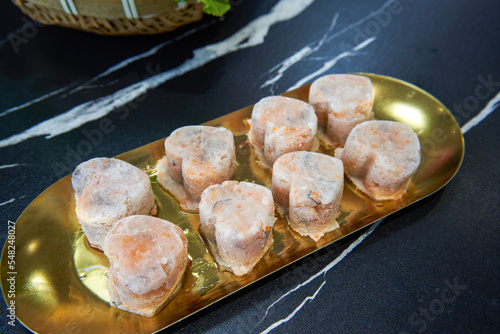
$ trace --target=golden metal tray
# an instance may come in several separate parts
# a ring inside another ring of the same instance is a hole
[[[340,239],[437,191],[451,180],[460,167],[464,152],[463,137],[459,126],[447,108],[430,94],[408,83],[382,75],[362,74],[368,76],[373,82],[375,96],[374,105],[375,118],[394,120],[409,124],[418,133],[422,149],[422,161],[406,196],[397,201],[375,202],[359,192],[347,180],[343,196],[340,228],[327,234],[318,243],[307,237],[302,237],[289,229],[284,218],[279,218],[275,226],[273,247],[249,274],[241,277],[218,270],[199,233],[199,218],[197,214],[180,213],[176,201],[158,186],[155,175],[155,164],[164,154],[163,139],[117,156],[135,165],[150,174],[160,216],[180,226],[188,238],[191,267],[187,272],[184,288],[156,317],[146,318],[109,307],[105,273],[109,264],[103,253],[90,247],[78,224],[74,211],[75,202],[69,175],[51,186],[31,203],[15,223],[15,311],[19,321],[32,331],[44,333],[49,332],[105,333],[110,332],[153,332],[163,329],[268,275]],[[250,118],[252,105],[207,123],[213,126],[223,126],[233,131],[237,152],[238,169],[235,179],[250,181],[269,186],[271,181],[271,173],[258,165],[246,138],[247,126],[244,120]],[[1,260],[2,288],[5,299],[9,302],[10,274],[7,242],[4,247]],[[308,101],[309,84],[282,95]],[[324,147],[319,147],[322,153],[333,154]]]

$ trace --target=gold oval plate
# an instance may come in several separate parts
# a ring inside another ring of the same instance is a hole
[[[79,333],[134,332],[148,333],[161,330],[272,273],[437,191],[451,180],[460,167],[464,152],[463,136],[458,124],[446,107],[434,97],[419,88],[400,80],[380,75],[360,73],[371,79],[374,87],[374,118],[399,121],[410,125],[420,138],[423,159],[406,195],[398,201],[375,202],[356,190],[350,182],[346,181],[341,207],[340,228],[327,234],[317,242],[307,237],[302,237],[291,230],[284,219],[279,216],[275,226],[273,247],[248,275],[238,277],[228,272],[220,271],[199,234],[199,215],[180,212],[175,200],[157,185],[155,173],[155,164],[164,154],[164,138],[116,157],[140,167],[150,175],[160,216],[180,226],[188,239],[188,250],[191,261],[183,289],[158,315],[152,318],[142,317],[110,307],[105,275],[109,262],[102,252],[89,247],[76,219],[74,194],[71,184],[71,176],[67,176],[54,184],[35,199],[20,216],[15,225],[15,268],[9,268],[8,243],[4,246],[1,261],[2,287],[5,300],[9,301],[10,277],[15,276],[15,311],[19,321],[32,331],[45,333],[75,331]],[[248,129],[245,120],[250,118],[252,105],[209,122],[205,125],[226,127],[234,133],[238,165],[236,180],[250,181],[269,186],[271,182],[271,173],[257,164],[246,136]],[[308,101],[309,84],[282,95]],[[328,154],[333,153],[322,145],[318,151]]]

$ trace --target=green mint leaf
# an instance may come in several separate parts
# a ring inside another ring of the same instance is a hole
[[[230,3],[229,5],[229,0],[198,0],[204,4],[204,9],[203,9],[205,13],[216,16],[223,16],[231,7]],[[176,2],[184,2],[187,0],[173,0]]]
[[[205,5],[204,8],[204,12],[211,15],[218,16],[223,16],[230,8],[229,0],[199,0]]]

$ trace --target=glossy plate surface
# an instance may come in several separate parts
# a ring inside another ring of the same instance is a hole
[[[399,201],[376,202],[363,195],[347,180],[341,204],[340,228],[327,234],[316,243],[308,237],[302,237],[289,229],[284,219],[280,217],[275,226],[273,247],[249,274],[241,277],[218,270],[199,233],[199,216],[180,212],[176,201],[156,184],[155,164],[164,154],[163,139],[118,156],[144,170],[150,175],[160,216],[180,226],[188,239],[191,262],[183,289],[155,318],[147,318],[131,314],[109,306],[105,273],[109,264],[103,253],[90,247],[78,224],[74,210],[75,202],[69,175],[51,186],[31,203],[15,224],[16,248],[16,314],[20,322],[33,331],[42,333],[75,331],[79,333],[132,332],[150,333],[160,330],[192,314],[242,288],[350,234],[435,192],[448,183],[459,169],[464,153],[463,137],[459,126],[446,107],[428,93],[410,84],[393,78],[371,74],[362,74],[371,78],[375,92],[374,109],[375,118],[400,121],[409,124],[418,134],[422,149],[422,161],[407,194]],[[269,186],[272,174],[255,163],[255,157],[246,137],[247,127],[245,120],[251,116],[252,105],[207,123],[207,125],[226,127],[234,133],[237,152],[238,168],[235,179],[250,181]],[[1,259],[2,289],[6,300],[9,287],[8,244],[5,244]],[[308,101],[309,84],[283,95]],[[327,149],[320,146],[319,152],[333,154]]]

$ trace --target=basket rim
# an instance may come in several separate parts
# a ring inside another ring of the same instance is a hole
[[[124,15],[119,15],[116,17],[96,17],[89,15],[77,15],[68,13],[61,9],[54,9],[38,5],[31,0],[11,0],[18,7],[28,16],[35,21],[48,25],[55,25],[103,35],[129,35],[156,34],[174,30],[178,27],[187,24],[200,20],[204,14],[203,9],[204,5],[196,0],[187,0],[186,5],[182,8],[178,10],[173,8],[176,3],[172,0],[168,1],[160,0],[141,0],[144,1],[161,1],[166,4],[164,11],[136,18],[128,18]],[[62,0],[48,0],[51,1],[64,1]]]

